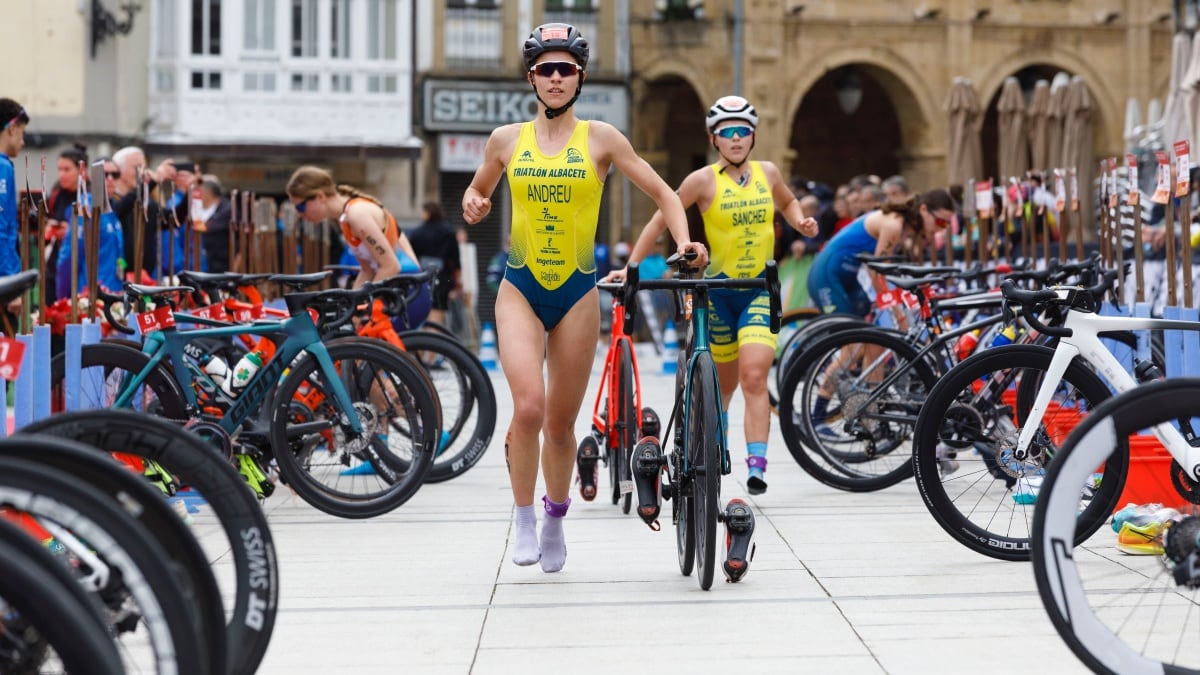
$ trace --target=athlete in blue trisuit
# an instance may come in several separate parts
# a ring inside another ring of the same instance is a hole
[[[674,192],[633,149],[626,136],[606,122],[577,120],[572,107],[581,92],[590,52],[586,39],[571,24],[551,23],[537,27],[524,42],[523,55],[528,80],[539,103],[535,120],[496,128],[487,142],[484,158],[461,202],[466,223],[475,225],[491,211],[491,196],[502,177],[507,179],[512,203],[510,254],[497,297],[496,312],[500,362],[513,397],[513,416],[505,445],[516,520],[513,562],[522,566],[540,562],[543,572],[556,572],[565,565],[566,551],[562,522],[569,506],[569,492],[577,447],[574,428],[594,362],[590,356],[600,325],[594,254],[600,200],[610,168],[615,167],[659,205],[681,251],[696,250],[702,264],[708,257],[703,245],[689,241],[685,212]],[[533,502],[540,460],[545,484],[544,509],[546,513],[539,539]],[[588,358],[580,358],[580,345],[588,345]]]
[[[807,283],[809,293],[815,304],[826,313],[843,313],[866,317],[871,311],[871,300],[858,278],[862,262],[856,257],[863,253],[881,256],[895,254],[907,236],[932,241],[935,233],[949,225],[956,211],[956,203],[945,190],[936,189],[915,196],[900,204],[887,204],[881,209],[866,213],[846,226],[833,237],[816,257],[809,272]],[[834,384],[833,378],[826,378],[817,394],[811,421],[822,434],[829,430],[824,425]],[[874,288],[880,289],[884,283],[872,270],[870,274]]]

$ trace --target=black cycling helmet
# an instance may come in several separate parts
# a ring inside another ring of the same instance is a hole
[[[573,25],[561,23],[546,23],[534,29],[524,43],[523,52],[526,70],[532,68],[538,57],[544,52],[560,50],[569,52],[574,56],[581,68],[586,70],[590,54],[588,42]]]
[[[535,28],[525,42],[522,50],[527,73],[533,66],[540,55],[548,51],[566,51],[572,55],[581,68],[577,90],[569,102],[560,108],[551,108],[546,105],[546,115],[549,120],[562,114],[574,104],[580,94],[590,54],[588,42],[573,25],[561,23],[547,23]],[[539,96],[538,100],[545,104]]]

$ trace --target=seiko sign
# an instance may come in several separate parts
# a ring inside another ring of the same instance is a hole
[[[488,132],[500,125],[527,121],[535,117],[538,109],[536,97],[529,85],[523,82],[485,82],[425,80],[423,94],[423,128],[432,131],[479,131]],[[606,121],[626,133],[628,126],[628,108],[626,90],[618,85],[586,84],[575,106],[576,115],[582,119]]]

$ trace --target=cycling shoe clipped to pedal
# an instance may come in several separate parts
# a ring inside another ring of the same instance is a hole
[[[723,563],[723,568],[727,582],[736,583],[746,574],[755,552],[753,537],[755,526],[754,514],[749,505],[741,499],[733,498],[727,505],[723,518],[726,530],[726,557]]]
[[[597,494],[597,485],[598,471],[597,464],[600,458],[600,451],[599,446],[594,436],[590,434],[585,436],[579,444],[577,452],[577,459],[578,479],[581,498],[587,501],[593,501]]]
[[[657,531],[661,528],[658,519],[662,501],[661,472],[666,460],[657,438],[645,435],[635,448],[631,458],[631,471],[637,492],[637,514],[652,529]]]

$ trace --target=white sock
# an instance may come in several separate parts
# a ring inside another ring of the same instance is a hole
[[[544,519],[541,534],[541,567],[543,571],[548,573],[560,571],[564,566],[567,553],[562,524],[563,518],[547,514]]]
[[[537,519],[533,504],[516,507],[515,528],[515,540],[514,551],[512,559],[515,564],[523,566],[531,565],[539,561],[540,555],[537,534]]]

